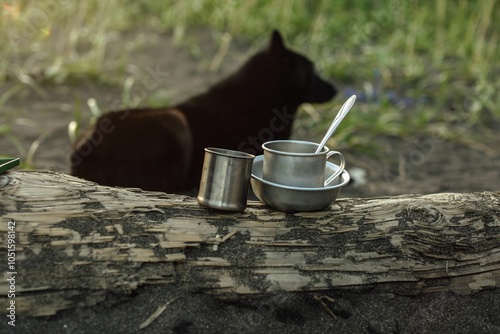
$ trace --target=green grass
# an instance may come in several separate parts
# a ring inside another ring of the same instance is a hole
[[[140,30],[172,31],[178,44],[196,50],[196,40],[189,34],[193,27],[209,28],[216,43],[221,47],[235,38],[251,41],[254,47],[264,45],[272,28],[280,29],[290,45],[315,60],[320,72],[335,80],[342,87],[363,96],[335,134],[335,140],[343,145],[364,148],[369,147],[373,137],[379,135],[405,136],[438,132],[448,138],[463,138],[464,129],[475,128],[477,133],[489,135],[490,120],[500,118],[500,83],[498,79],[500,72],[499,23],[500,3],[496,0],[470,1],[437,1],[303,0],[253,0],[239,1],[225,0],[157,1],[153,0],[121,1],[9,0],[0,9],[0,43],[7,46],[0,49],[0,83],[17,82],[21,85],[42,91],[41,83],[69,84],[87,77],[99,82],[107,82],[109,77],[121,78],[122,82],[112,82],[124,86],[124,101],[127,96],[124,70],[127,60],[126,47],[118,61],[107,59],[106,46],[117,37],[116,32]],[[320,109],[332,111],[320,113],[309,107],[316,115],[314,121],[304,112],[298,124],[314,133],[323,133],[346,96],[342,96]],[[18,92],[11,90],[0,94],[0,108]],[[403,107],[401,103],[410,100],[411,106]]]

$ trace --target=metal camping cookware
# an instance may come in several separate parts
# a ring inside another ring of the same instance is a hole
[[[336,200],[340,192],[341,188],[349,183],[350,177],[347,171],[343,170],[340,175],[332,181],[330,185],[320,188],[306,188],[280,185],[263,179],[263,156],[257,156],[254,160],[252,171],[251,182],[252,188],[258,198],[269,206],[275,209],[288,212],[309,211],[316,211],[324,209]],[[325,173],[327,177],[334,175],[341,167],[329,162],[325,166]]]
[[[345,166],[345,160],[342,154],[337,151],[331,151],[325,146],[320,152],[316,153],[319,144],[313,142],[293,140],[277,140],[266,142],[262,146],[264,150],[263,167],[263,179],[273,183],[289,186],[313,188],[321,188],[327,186],[336,178],[341,174]],[[325,167],[329,158],[337,154],[340,159],[340,167],[331,175],[325,179]]]
[[[199,192],[197,198],[199,203],[212,208],[231,211],[244,211],[247,204],[247,197],[252,166],[254,155],[238,151],[229,150],[220,148],[205,148],[205,155]]]

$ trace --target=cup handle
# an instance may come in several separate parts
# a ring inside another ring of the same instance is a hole
[[[329,151],[327,154],[327,161],[331,156],[336,155],[338,155],[340,159],[340,165],[338,170],[331,176],[325,181],[324,185],[325,187],[327,186],[344,171],[345,165],[345,159],[343,155],[340,152],[336,151]]]

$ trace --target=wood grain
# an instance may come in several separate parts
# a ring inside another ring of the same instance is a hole
[[[7,222],[16,221],[16,298],[17,312],[34,316],[53,315],[59,310],[101,303],[109,292],[126,296],[143,284],[174,284],[194,292],[215,294],[226,299],[248,294],[261,295],[281,290],[298,292],[343,289],[356,289],[394,294],[417,294],[445,291],[468,294],[500,286],[500,192],[466,193],[445,193],[425,195],[407,195],[395,197],[339,199],[325,211],[289,214],[272,210],[259,202],[251,202],[244,213],[228,213],[201,207],[194,198],[139,190],[105,187],[63,174],[43,171],[6,172],[0,176],[1,258],[7,259]],[[0,285],[1,308],[7,305],[7,272],[3,270]]]

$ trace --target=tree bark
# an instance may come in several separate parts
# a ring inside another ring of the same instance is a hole
[[[251,202],[244,213],[228,213],[202,207],[191,197],[129,189],[106,187],[60,173],[40,171],[7,172],[0,176],[1,262],[8,262],[8,240],[15,236],[15,262],[3,272],[0,284],[2,309],[9,303],[10,276],[15,276],[15,299],[17,312],[34,316],[53,315],[59,310],[85,305],[93,305],[105,300],[108,292],[127,294],[145,284],[173,284],[190,291],[210,293],[229,298],[250,294],[261,295],[280,290],[296,292],[343,289],[365,289],[382,293],[419,294],[441,291],[453,291],[460,294],[467,294],[500,286],[500,192],[468,193],[464,194],[448,193],[359,199],[339,199],[325,211],[292,214],[275,211],[259,202]]]

